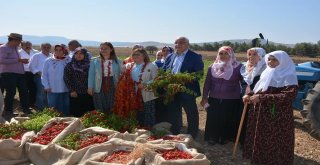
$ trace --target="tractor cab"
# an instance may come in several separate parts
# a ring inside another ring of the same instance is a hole
[[[309,90],[313,88],[318,81],[320,81],[320,63],[318,62],[312,61],[314,62],[309,62],[301,63],[296,65],[296,72],[298,80],[299,86],[299,90],[296,98],[293,104],[294,107],[300,110],[304,109],[303,108],[303,104],[301,102],[301,100],[306,98],[307,95]]]

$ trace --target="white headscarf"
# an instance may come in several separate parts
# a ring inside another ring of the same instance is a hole
[[[213,77],[218,78],[222,78],[226,80],[229,80],[231,77],[233,73],[233,69],[239,66],[240,63],[236,60],[235,54],[232,48],[228,46],[223,46],[218,50],[218,54],[214,62],[211,67],[211,73]],[[220,58],[219,54],[222,50],[226,51],[230,57],[229,61],[225,62],[221,61]]]
[[[257,52],[257,53],[260,58],[260,59],[256,65],[255,66],[254,65],[252,70],[249,69],[249,59],[246,64],[242,66],[240,71],[242,76],[243,76],[245,82],[249,85],[251,85],[252,84],[255,77],[261,75],[261,74],[266,67],[266,63],[264,59],[266,52],[263,48],[257,47],[254,48],[252,48],[247,51],[248,52],[253,50],[253,51]]]
[[[256,93],[261,90],[263,92],[267,90],[269,86],[274,87],[282,87],[292,85],[296,85],[298,84],[296,72],[295,67],[295,65],[292,60],[286,52],[282,51],[275,51],[270,53],[265,56],[265,62],[268,63],[268,57],[271,55],[275,57],[279,62],[279,65],[274,68],[269,68],[271,67],[267,65],[267,67],[262,73],[259,80],[253,89],[254,93]]]

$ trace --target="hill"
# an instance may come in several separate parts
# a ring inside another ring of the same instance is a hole
[[[23,35],[23,40],[29,41],[33,43],[33,45],[39,45],[44,42],[48,42],[51,44],[67,44],[71,39],[65,37],[57,36],[43,36],[27,35]],[[175,45],[172,43],[163,43],[154,41],[138,42],[115,42],[111,41],[114,46],[117,47],[131,47],[136,44],[139,44],[145,46],[156,46],[156,47],[171,46],[173,47]],[[191,43],[194,44],[202,45],[205,43],[212,43],[216,42],[221,43],[225,41],[229,41],[233,43],[237,42],[239,43],[243,43],[243,42],[247,43],[251,43],[251,39],[231,39],[233,40],[229,40],[217,41],[209,42]],[[92,46],[94,47],[99,46],[102,41],[97,41],[81,40],[77,40],[84,46]],[[7,36],[0,36],[0,43],[6,43],[7,41]],[[282,44],[291,47],[295,46],[292,44]],[[281,44],[283,43],[277,43],[271,42],[276,45]]]

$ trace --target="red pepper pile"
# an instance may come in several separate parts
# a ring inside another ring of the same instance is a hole
[[[109,140],[107,135],[101,134],[95,134],[88,136],[85,138],[81,138],[80,143],[80,148],[78,149],[81,149],[91,145],[96,144],[103,143]]]
[[[44,145],[46,145],[51,142],[54,138],[64,130],[68,125],[67,123],[59,122],[53,122],[51,126],[52,127],[47,128],[42,134],[36,137],[33,137],[32,142],[37,143]]]
[[[180,141],[184,141],[184,138],[176,136],[164,136],[160,137],[153,135],[151,136],[146,140],[152,141],[153,140],[163,139],[164,140],[171,140]]]
[[[177,149],[172,149],[174,150],[168,150],[160,151],[162,157],[166,160],[170,160],[185,159],[191,159],[193,158],[191,154],[190,156],[190,154],[183,151],[181,151]]]
[[[78,150],[94,144],[104,143],[105,142],[109,140],[107,135],[102,134],[82,133],[77,132],[75,133],[71,133],[62,140],[56,143],[59,145],[71,150]]]
[[[121,150],[119,150],[108,156],[103,160],[103,162],[110,163],[115,163],[124,164],[128,163],[129,160],[127,160],[127,156],[131,153],[129,151]]]

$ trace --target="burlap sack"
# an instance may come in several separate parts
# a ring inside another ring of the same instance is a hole
[[[153,126],[154,131],[155,130],[159,130],[160,132],[160,130],[167,131],[169,132],[171,128],[172,124],[171,124],[167,122],[161,122],[156,124]]]
[[[13,117],[12,119],[11,117],[10,124],[13,123],[20,124],[25,121],[31,119],[28,117]]]
[[[137,137],[135,141],[141,143],[159,144],[164,144],[169,143],[167,144],[176,143],[182,143],[186,145],[188,147],[192,146],[193,142],[193,139],[191,135],[187,134],[170,135],[166,135],[169,136],[176,136],[181,138],[185,140],[165,140],[161,139],[153,140],[146,140],[151,136],[148,134],[144,134],[142,135],[138,137]]]
[[[121,139],[115,138],[114,138],[109,141],[109,143],[101,144],[101,145],[90,148],[83,157],[80,163],[78,164],[85,165],[118,165],[120,164],[102,162],[102,161],[106,156],[111,155],[114,151],[123,150],[127,150],[131,151],[136,147],[137,143],[135,142],[126,141]],[[135,160],[132,160],[127,163],[127,165],[139,165],[143,164],[144,157],[143,156],[139,156],[139,158]]]
[[[34,136],[36,134],[32,131],[28,132],[27,132],[23,135],[21,140],[6,139],[0,140],[0,164],[3,165],[20,164],[28,161],[28,158],[25,152],[24,146],[27,141],[30,137]]]
[[[54,143],[63,138],[72,132],[76,132],[81,130],[83,127],[79,119],[77,118],[66,117],[66,118],[57,117],[48,121],[48,123],[36,134],[38,135],[42,134],[46,129],[50,127],[53,122],[65,122],[70,124],[59,134],[47,145],[43,145],[36,143],[27,142],[25,145],[25,149],[28,157],[34,165],[51,165],[58,161],[58,155],[54,155],[59,152],[59,155],[63,155],[66,157],[71,153],[64,152],[64,150],[59,150],[58,152],[56,146]]]
[[[210,165],[210,162],[205,155],[197,152],[197,150],[193,149],[188,149],[185,144],[179,143],[181,144],[175,144],[175,148],[186,152],[192,155],[193,157],[192,159],[188,159],[172,160],[166,160],[160,155],[162,154],[157,154],[154,159],[154,162],[151,164],[160,165]]]
[[[51,152],[49,153],[53,156],[49,159],[51,160],[47,160],[47,164],[58,164],[65,165],[78,164],[81,159],[88,149],[92,147],[102,145],[100,144],[96,144],[89,146],[86,147],[76,151],[74,150],[70,150],[61,146],[57,144],[51,144],[50,147],[47,148],[46,152]],[[102,128],[100,127],[90,127],[79,132],[96,133],[108,135],[108,138],[111,139],[114,137],[118,136],[119,132]],[[104,142],[107,143],[109,142]]]

